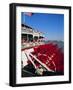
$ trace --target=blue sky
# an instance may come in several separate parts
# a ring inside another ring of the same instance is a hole
[[[43,32],[45,37],[49,40],[62,40],[63,42],[64,38],[64,15],[62,14],[51,14],[39,13],[35,13],[31,16],[25,15],[23,12],[21,15],[21,21],[24,25],[25,22],[25,24],[30,26],[35,29],[36,29],[41,32]]]

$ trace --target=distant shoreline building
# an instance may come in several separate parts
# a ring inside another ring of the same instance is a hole
[[[21,26],[21,32],[22,36],[21,34],[22,38],[23,41],[24,39],[24,43],[26,41],[30,41],[37,40],[43,38],[44,38],[43,35],[43,33],[38,31],[31,27],[27,25],[23,24]]]

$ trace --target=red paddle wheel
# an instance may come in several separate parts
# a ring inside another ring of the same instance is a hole
[[[64,55],[63,52],[61,51],[61,48],[58,47],[57,44],[55,45],[51,43],[51,44],[40,45],[40,46],[32,48],[34,49],[34,52],[32,52],[32,55],[29,56],[32,58],[32,60],[35,64],[36,65],[36,68],[39,68],[40,67],[40,64],[41,66],[46,67],[47,70],[49,71],[52,71],[52,72],[64,72]],[[29,63],[32,63],[28,60],[28,65]],[[34,58],[33,56],[35,56]],[[35,57],[37,57],[35,58]],[[36,58],[38,58],[36,59]],[[32,55],[33,55],[33,56]],[[42,64],[42,65],[41,64]]]

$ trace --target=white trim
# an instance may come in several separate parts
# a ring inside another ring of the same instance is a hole
[[[17,47],[16,52],[16,83],[19,84],[30,83],[45,82],[54,82],[57,81],[55,82],[61,81],[65,81],[69,80],[69,11],[66,9],[62,10],[64,9],[53,9],[45,8],[47,9],[43,8],[37,8],[29,7],[31,8],[27,7],[17,7],[16,10],[16,22],[17,20],[16,25],[16,35],[17,33],[16,40],[16,49]],[[34,12],[35,13],[36,12],[41,13],[45,13],[60,14],[64,14],[64,76],[52,76],[42,77],[44,78],[40,77],[32,77],[24,78],[26,77],[22,78],[21,75],[21,12]]]

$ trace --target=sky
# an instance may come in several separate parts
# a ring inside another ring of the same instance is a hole
[[[22,12],[21,15],[21,23],[24,24],[28,25],[35,29],[36,29],[41,32],[43,32],[46,39],[49,40],[59,40],[64,41],[64,15],[62,14],[56,14],[42,13],[35,13],[30,16],[29,16]]]

